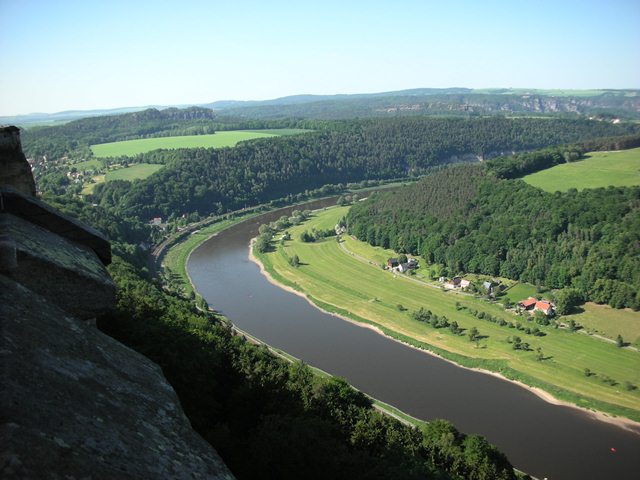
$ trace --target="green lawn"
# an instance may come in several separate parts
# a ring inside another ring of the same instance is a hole
[[[142,179],[146,178],[157,171],[161,169],[164,165],[156,164],[138,163],[140,164],[134,164],[128,167],[114,170],[108,172],[105,177],[105,181],[120,180],[126,180],[131,181],[137,179]]]
[[[222,131],[209,135],[197,135],[164,137],[140,139],[91,145],[94,156],[99,157],[130,156],[158,149],[199,148],[218,148],[235,146],[239,142],[259,138],[266,138],[281,135],[278,130],[264,130],[260,131]],[[283,129],[288,133],[292,129]]]
[[[69,165],[70,168],[75,167],[78,171],[94,169],[92,170],[102,167],[102,163],[98,160],[94,159],[90,159],[92,160],[88,160],[81,162]]]
[[[490,369],[543,388],[560,398],[585,406],[640,419],[640,389],[629,391],[624,388],[625,380],[640,387],[640,354],[588,336],[549,327],[539,327],[547,335],[538,337],[472,316],[467,309],[480,310],[509,322],[519,322],[527,326],[534,326],[528,316],[519,316],[485,300],[454,292],[444,292],[439,288],[417,282],[402,274],[394,275],[379,268],[380,260],[388,257],[390,253],[345,236],[343,242],[347,250],[371,260],[372,264],[361,261],[344,251],[334,237],[313,243],[302,243],[298,238],[302,231],[334,225],[347,211],[347,206],[320,212],[303,224],[289,229],[293,239],[283,245],[277,244],[273,252],[257,255],[267,270],[277,280],[307,294],[313,301],[324,309],[342,314],[358,321],[374,324],[391,336],[436,352],[461,364]],[[410,313],[421,307],[429,309],[436,314],[456,321],[464,330],[476,327],[484,337],[477,346],[464,335],[455,335],[447,329],[435,329],[411,318]],[[515,351],[505,339],[516,334],[531,345],[532,351]],[[295,254],[299,256],[301,267],[290,267],[288,259]],[[545,360],[537,361],[535,349],[541,347]],[[613,378],[618,383],[612,387],[601,380],[606,377]],[[590,377],[583,375],[586,367],[597,374]],[[456,308],[457,301],[464,309]]]
[[[592,303],[587,303],[578,308],[581,312],[562,317],[565,322],[572,318],[577,323],[583,326],[585,330],[615,340],[619,333],[625,341],[640,348],[640,313],[629,309],[619,310],[611,308],[605,305],[600,305]]]
[[[517,283],[506,291],[504,296],[500,299],[509,299],[512,303],[516,303],[521,300],[526,299],[531,296],[535,298],[538,294],[536,290],[535,286],[525,283]]]
[[[560,191],[566,191],[572,188],[579,189],[604,187],[611,186],[629,186],[640,185],[640,148],[611,152],[595,152],[587,154],[587,159],[575,162],[562,164],[524,177],[523,180],[531,185],[549,192]]]

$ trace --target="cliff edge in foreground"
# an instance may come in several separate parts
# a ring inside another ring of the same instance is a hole
[[[33,178],[20,147],[19,132],[14,126],[0,129],[0,383],[0,477],[5,478],[202,478],[227,479],[233,477],[214,449],[192,429],[175,393],[156,364],[97,330],[93,320],[105,314],[115,305],[115,288],[105,268],[111,258],[109,242],[99,233],[56,211],[33,196]]]

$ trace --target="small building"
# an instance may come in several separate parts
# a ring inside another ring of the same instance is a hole
[[[553,304],[547,301],[543,300],[538,300],[533,297],[529,297],[525,300],[521,300],[517,305],[521,308],[528,311],[540,311],[546,315],[549,316],[553,314]]]
[[[397,267],[394,267],[391,269],[399,272],[404,273],[410,270],[416,269],[418,266],[418,261],[413,258],[407,260],[407,262],[401,263],[398,264]]]
[[[553,312],[553,307],[551,303],[546,301],[537,301],[533,309],[535,311],[539,311],[543,312],[546,316],[550,316]]]
[[[465,279],[461,279],[460,284],[460,288],[465,288],[469,287],[470,283],[471,283],[470,281]]]
[[[389,258],[387,261],[387,267],[390,269],[396,268],[399,266],[399,262],[397,258]]]
[[[161,226],[162,224],[162,217],[153,217],[149,223],[153,226]]]
[[[461,277],[455,277],[450,280],[443,285],[447,289],[455,289],[460,287],[460,284],[462,280]]]
[[[525,300],[521,300],[517,305],[521,308],[525,310],[532,310],[537,302],[537,301],[538,300],[533,297],[529,297]]]

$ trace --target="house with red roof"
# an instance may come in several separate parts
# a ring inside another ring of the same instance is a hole
[[[517,305],[521,308],[525,310],[534,311],[540,311],[549,316],[553,314],[553,305],[549,302],[542,300],[538,300],[534,297],[530,297],[525,300],[521,300]]]
[[[535,305],[533,310],[536,311],[542,311],[545,315],[550,316],[553,312],[553,307],[551,303],[546,301],[537,301]]]
[[[529,297],[529,298],[525,300],[521,300],[517,305],[522,308],[526,310],[532,310],[537,302],[537,299],[533,298],[534,297]]]

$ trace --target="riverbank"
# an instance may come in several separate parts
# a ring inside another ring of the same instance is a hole
[[[324,308],[316,303],[313,298],[301,291],[297,290],[291,286],[277,281],[255,255],[252,241],[249,247],[248,259],[256,264],[267,281],[281,289],[305,299],[309,304],[325,313],[336,317],[360,327],[369,329],[394,341],[445,361],[464,369],[489,375],[514,384],[527,390],[548,403],[575,409],[601,421],[609,423],[634,433],[640,436],[640,422],[626,418],[613,416],[604,412],[587,409],[566,401],[560,400],[541,388],[531,386],[517,380],[511,379],[497,372],[481,368],[468,367],[436,353],[402,341],[385,333],[383,329],[373,324],[360,321]]]
[[[584,408],[570,402],[559,399],[541,388],[528,385],[520,381],[509,378],[497,372],[482,368],[468,367],[436,353],[402,341],[393,336],[387,335],[384,329],[371,323],[357,320],[331,310],[325,309],[307,294],[275,279],[265,266],[255,255],[253,240],[249,247],[248,259],[257,265],[261,273],[268,282],[288,292],[305,299],[309,304],[325,313],[336,317],[360,327],[369,329],[403,345],[433,356],[464,369],[489,375],[514,384],[525,389],[550,404],[568,407],[584,413],[596,419],[616,426],[640,435],[640,422],[622,417],[613,416],[604,412]]]

